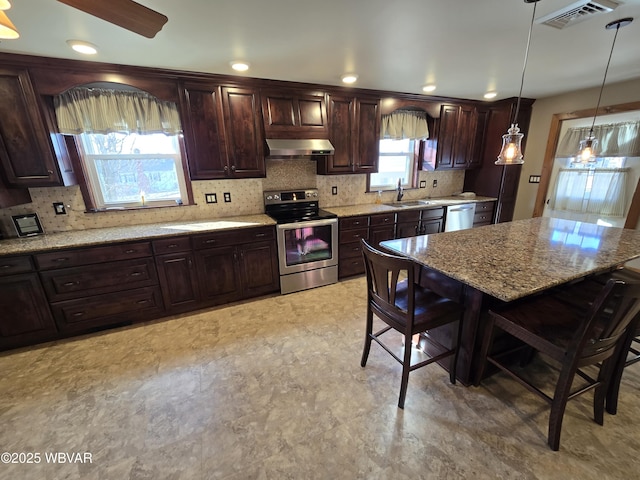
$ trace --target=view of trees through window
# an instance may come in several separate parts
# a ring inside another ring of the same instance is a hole
[[[85,164],[98,208],[106,208],[116,206],[133,206],[142,204],[174,204],[186,197],[184,177],[181,166],[180,153],[177,137],[160,134],[148,134],[144,135],[134,134],[111,133],[107,134],[81,134]]]

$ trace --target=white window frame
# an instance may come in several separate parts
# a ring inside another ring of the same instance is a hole
[[[78,136],[78,142],[81,152],[81,160],[85,170],[87,183],[96,209],[100,210],[119,209],[131,209],[145,207],[153,207],[176,206],[189,203],[188,191],[185,177],[182,157],[180,153],[180,147],[178,138],[175,139],[178,153],[150,154],[129,154],[125,155],[111,154],[90,154],[85,151],[82,135],[92,135],[90,134],[83,134]],[[171,159],[174,163],[180,194],[180,199],[165,199],[155,200],[149,197],[148,192],[140,192],[140,198],[134,201],[106,202],[98,176],[96,165],[96,160],[109,160],[112,159],[116,160],[129,159],[133,160],[140,159]]]

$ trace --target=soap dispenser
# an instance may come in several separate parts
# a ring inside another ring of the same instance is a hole
[[[382,204],[382,192],[383,191],[379,190],[376,197],[375,204]]]

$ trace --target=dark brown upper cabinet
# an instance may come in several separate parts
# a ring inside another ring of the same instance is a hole
[[[318,174],[324,174],[376,173],[378,168],[380,125],[380,100],[375,98],[330,95],[328,103],[329,131],[329,138],[335,149],[335,154],[318,160],[317,169]]]
[[[63,184],[58,165],[52,135],[49,131],[45,116],[26,69],[3,67],[0,71],[0,161],[7,186],[22,187],[58,186]]]
[[[231,178],[265,177],[264,140],[262,133],[262,120],[260,110],[260,96],[256,90],[249,88],[227,87],[204,82],[186,82],[182,84],[180,101],[186,152],[191,180],[201,180]]]
[[[328,127],[326,101],[326,95],[322,92],[303,92],[291,90],[263,90],[261,94],[262,98],[262,112],[265,134],[266,138],[328,138]]]
[[[441,108],[437,138],[437,148],[435,169],[467,169],[477,162],[474,158],[476,152],[474,148],[476,137],[476,130],[478,122],[478,112],[474,106],[462,105],[443,105]]]

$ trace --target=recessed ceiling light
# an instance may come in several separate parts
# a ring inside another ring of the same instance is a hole
[[[498,92],[492,91],[484,94],[484,98],[487,99],[492,99],[496,97]]]
[[[352,84],[356,82],[358,78],[358,75],[354,73],[350,73],[346,74],[343,74],[341,78],[342,82],[348,84]]]
[[[432,92],[436,89],[436,85],[432,84],[427,84],[422,87],[422,90],[425,92]]]
[[[235,61],[231,62],[231,64],[232,69],[239,72],[244,72],[248,70],[250,66],[247,62],[239,61]]]
[[[76,40],[68,40],[66,43],[75,51],[79,53],[89,55],[93,55],[97,53],[97,47],[94,45],[88,42]]]

